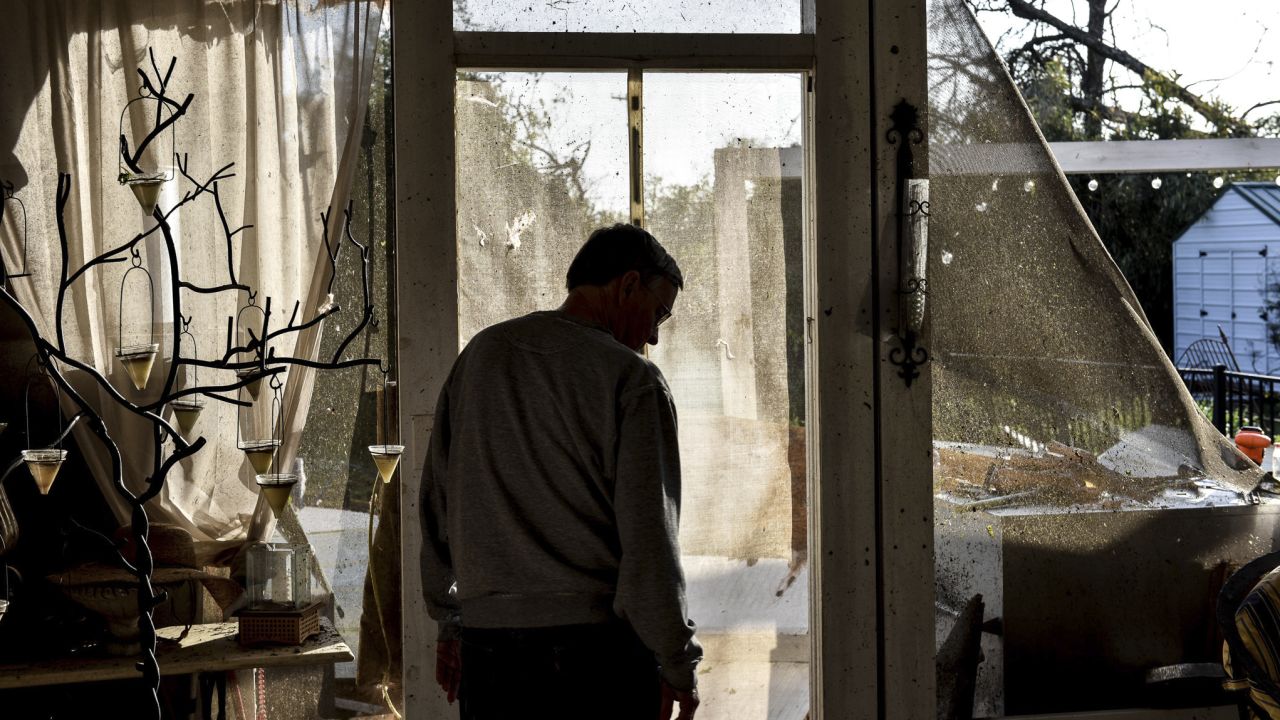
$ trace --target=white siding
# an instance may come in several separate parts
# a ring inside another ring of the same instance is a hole
[[[1265,317],[1266,289],[1268,282],[1280,281],[1280,226],[1236,191],[1229,190],[1173,244],[1174,358],[1175,363],[1191,343],[1202,338],[1217,338],[1219,324],[1227,334],[1242,371],[1280,375],[1280,351],[1268,343]]]

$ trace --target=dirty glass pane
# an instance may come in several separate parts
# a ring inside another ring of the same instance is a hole
[[[454,0],[454,30],[470,31],[673,33],[801,33],[801,0],[543,0],[514,2],[510,0]]]
[[[316,381],[309,407],[307,424],[299,452],[306,478],[295,488],[294,503],[298,513],[281,521],[280,530],[292,540],[299,522],[318,564],[317,583],[334,595],[333,622],[357,658],[355,663],[337,663],[331,677],[337,702],[358,702],[385,709],[382,695],[375,686],[386,676],[392,680],[391,698],[400,707],[400,618],[398,511],[399,479],[382,486],[367,446],[397,440],[394,384],[389,386],[389,404],[383,412],[383,378],[376,368],[360,367],[329,372]],[[346,355],[381,358],[396,378],[396,324],[393,273],[395,245],[393,212],[391,54],[388,22],[383,22],[376,51],[371,90],[351,189],[353,238],[368,246],[374,321],[356,347],[348,348]],[[334,284],[334,300],[345,310],[359,308],[363,302],[360,263],[351,261],[353,248],[348,244]],[[331,357],[357,317],[348,311],[335,316],[339,321],[324,327],[319,356]],[[370,497],[376,483],[380,485],[374,529],[375,560],[369,561]],[[386,626],[390,645],[380,630]],[[374,584],[380,608],[374,600]]]
[[[1253,503],[1262,473],[1205,420],[1156,339],[1133,292],[1105,249],[1057,167],[1017,90],[963,0],[934,0],[929,15],[930,149],[929,290],[932,336],[936,588],[939,677],[948,679],[939,696],[953,705],[939,716],[1034,715],[1116,708],[1212,704],[1216,682],[1162,682],[1151,679],[1222,662],[1222,647],[1214,616],[1216,596],[1228,571],[1272,549],[1278,529],[1276,507],[1266,496]],[[962,693],[967,681],[976,682],[976,698]]]
[[[681,543],[689,589],[690,612],[708,654],[700,670],[701,718],[800,720],[808,715],[808,591],[802,263],[802,85],[800,75],[648,73],[644,76],[646,224],[681,263],[686,285],[656,347],[648,353],[668,377],[679,413],[684,484]]]
[[[457,186],[460,347],[484,327],[530,311],[556,308],[564,298],[564,275],[576,251],[595,227],[625,220],[628,209],[626,77],[625,73],[491,73],[459,75],[456,92],[457,136]]]
[[[669,379],[680,418],[684,503],[681,534],[691,613],[708,654],[700,671],[701,719],[802,719],[808,711],[808,600],[802,274],[801,83],[798,75],[646,74],[644,78],[646,225],[682,264],[687,285],[650,356]],[[563,274],[574,253],[595,226],[625,220],[628,212],[626,78],[623,74],[504,74],[459,76],[457,114],[460,340],[464,343],[482,327],[532,310],[556,307],[564,296]]]

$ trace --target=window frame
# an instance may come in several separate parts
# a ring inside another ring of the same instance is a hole
[[[932,717],[934,713],[934,675],[931,381],[928,364],[908,388],[888,364],[897,317],[896,144],[887,137],[891,105],[905,97],[927,114],[925,0],[804,0],[799,34],[549,33],[453,31],[452,0],[397,4],[392,21],[396,135],[397,300],[401,304],[399,342],[402,378],[401,425],[408,454],[402,485],[402,580],[405,711],[408,718],[444,717],[450,712],[434,683],[434,625],[426,615],[421,590],[418,488],[437,395],[457,353],[457,270],[454,171],[454,86],[456,70],[642,70],[802,72],[808,75],[805,109],[805,293],[809,343],[806,359],[809,427],[810,691],[812,718]],[[926,139],[915,146],[917,165],[928,167]]]

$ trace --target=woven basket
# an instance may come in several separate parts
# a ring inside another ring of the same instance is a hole
[[[315,602],[305,608],[284,610],[243,610],[238,613],[239,632],[238,639],[240,645],[249,646],[273,644],[286,645],[301,645],[304,641],[320,632],[320,611],[323,603]]]

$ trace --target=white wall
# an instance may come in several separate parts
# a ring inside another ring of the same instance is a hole
[[[1174,358],[1176,363],[1191,343],[1202,338],[1218,338],[1218,324],[1226,332],[1242,371],[1280,375],[1280,352],[1267,341],[1266,320],[1260,316],[1266,305],[1265,289],[1268,282],[1280,282],[1280,226],[1252,205],[1238,192],[1229,189],[1216,204],[1174,243]],[[1265,248],[1268,254],[1264,257],[1259,253]]]

